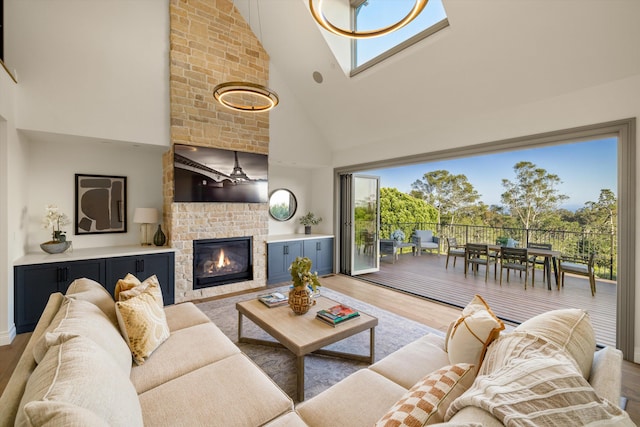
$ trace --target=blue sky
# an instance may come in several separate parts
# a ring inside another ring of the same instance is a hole
[[[502,184],[502,178],[515,181],[514,165],[520,161],[529,161],[553,174],[558,175],[562,182],[558,187],[558,191],[570,197],[561,207],[572,210],[583,207],[585,202],[597,200],[601,189],[609,189],[617,194],[617,138],[605,139],[487,155],[384,169],[366,171],[366,174],[381,176],[381,187],[392,187],[406,193],[411,192],[411,184],[428,172],[441,169],[447,170],[453,174],[464,174],[481,196],[481,200],[488,205],[500,203],[500,196],[504,191]]]

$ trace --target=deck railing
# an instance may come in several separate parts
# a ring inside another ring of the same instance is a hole
[[[527,247],[529,242],[544,243],[551,243],[553,250],[560,251],[563,259],[585,262],[591,253],[596,253],[594,269],[598,277],[615,280],[617,273],[617,234],[595,233],[587,231],[576,232],[561,230],[527,229],[454,224],[441,225],[434,223],[396,223],[394,224],[381,224],[379,235],[382,239],[390,238],[391,233],[397,229],[402,230],[406,237],[405,241],[409,241],[414,230],[432,230],[435,236],[439,237],[440,247],[439,251],[445,254],[447,249],[446,242],[446,237],[455,237],[460,245],[469,242],[483,242],[495,244],[503,244],[509,238],[516,240],[519,247]]]

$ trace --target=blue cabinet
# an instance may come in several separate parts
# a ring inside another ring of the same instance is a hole
[[[312,262],[312,271],[317,271],[319,276],[333,273],[333,237],[322,238],[298,239],[268,243],[267,246],[267,284],[273,284],[291,281],[289,270],[290,264],[294,261],[296,257],[302,256],[310,258]]]

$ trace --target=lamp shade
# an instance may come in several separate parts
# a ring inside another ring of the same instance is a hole
[[[136,208],[134,212],[133,222],[143,224],[152,224],[158,222],[158,210],[155,208]]]

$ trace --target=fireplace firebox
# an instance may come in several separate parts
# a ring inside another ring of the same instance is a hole
[[[193,241],[193,289],[199,289],[244,281],[253,280],[252,251],[252,237],[238,237],[236,238],[202,239]]]

